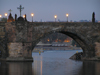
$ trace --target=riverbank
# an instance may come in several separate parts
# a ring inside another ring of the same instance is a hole
[[[81,50],[81,48],[79,47],[35,47],[33,50],[33,52],[37,52],[41,51],[42,52],[48,50]]]
[[[83,52],[78,52],[80,53],[76,53],[69,58],[69,59],[76,60],[89,61],[100,61],[100,57],[90,57],[92,58],[87,57],[83,57]]]

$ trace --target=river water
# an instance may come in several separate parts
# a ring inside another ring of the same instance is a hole
[[[76,54],[76,51],[80,52],[83,50],[74,50],[60,51],[62,50],[58,51],[52,51],[48,50],[50,51],[45,51],[39,55],[39,53],[32,53],[33,59],[34,57],[34,62],[0,62],[0,75],[100,75],[100,62],[98,61],[78,61],[69,59],[69,57],[71,57],[75,52]]]

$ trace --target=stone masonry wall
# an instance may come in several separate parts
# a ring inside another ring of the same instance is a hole
[[[23,46],[23,43],[8,43],[9,56],[10,57],[31,57],[32,53],[30,52],[32,52],[28,47],[27,49],[27,45],[25,46]]]
[[[23,50],[22,43],[8,43],[9,56],[10,57],[19,57],[23,56]]]
[[[95,48],[95,53],[96,57],[100,57],[100,43],[96,42],[95,45],[96,45]]]
[[[29,55],[31,52],[32,48],[34,48],[34,47],[40,40],[42,38],[52,33],[59,32],[63,33],[70,36],[71,37],[79,43],[83,50],[83,54],[84,53],[86,57],[100,57],[100,47],[99,49],[100,43],[100,23],[84,23],[86,22],[82,23],[64,22],[10,22],[5,24],[6,26],[6,31],[8,34],[8,44],[9,54],[10,56],[14,56],[14,54],[17,58],[17,56],[21,56],[21,55],[20,51],[21,52],[22,50],[24,54],[22,54],[24,56],[29,56]],[[25,43],[25,44],[24,48],[22,47],[23,43]],[[16,52],[11,52],[11,51],[15,51]],[[12,47],[15,46],[17,47]]]

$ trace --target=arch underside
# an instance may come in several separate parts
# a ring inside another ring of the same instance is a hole
[[[85,56],[89,57],[88,49],[89,51],[90,49],[88,45],[85,40],[86,39],[83,39],[78,35],[74,33],[70,32],[66,32],[62,31],[59,33],[62,33],[71,37],[72,38],[79,44],[83,51],[83,56]]]

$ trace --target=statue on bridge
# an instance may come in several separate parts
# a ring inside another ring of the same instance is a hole
[[[20,10],[20,16],[21,18],[21,13],[22,9],[23,9],[25,8],[20,5],[20,7],[16,8]]]
[[[16,8],[20,10],[20,18],[19,16],[18,20],[16,16],[18,15],[15,15],[15,21],[27,21],[26,17],[26,13],[25,16],[25,18],[21,17],[22,8],[23,9],[25,8],[20,5],[21,6]]]
[[[8,22],[13,22],[14,20],[11,13],[12,10],[10,9],[9,11],[10,13],[8,17],[7,23]]]
[[[95,23],[95,12],[93,12],[92,17],[92,22]]]

